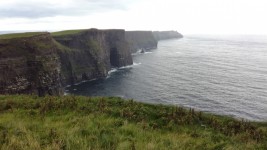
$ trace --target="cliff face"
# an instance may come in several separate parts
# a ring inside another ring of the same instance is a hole
[[[152,49],[157,48],[157,41],[153,35],[152,31],[126,31],[125,34],[126,41],[127,41],[130,47],[132,53],[137,52],[138,49]]]
[[[155,31],[154,30],[153,35],[155,38],[155,39],[159,41],[160,40],[170,39],[177,38],[182,38],[183,36],[183,35],[176,31]]]
[[[101,32],[104,32],[106,36],[106,40],[109,44],[110,56],[110,62],[111,66],[118,67],[126,66],[128,65],[132,65],[133,63],[130,48],[125,38],[125,31],[123,30],[105,30]]]
[[[133,63],[129,47],[125,39],[125,30],[104,30],[90,29],[92,30],[62,31],[63,32],[53,34],[53,38],[49,33],[28,33],[4,35],[0,36],[0,94],[12,93],[22,93],[29,94],[34,93],[42,96],[46,94],[57,95],[62,94],[62,84],[73,84],[85,80],[106,77],[111,67],[119,67],[129,65]]]
[[[59,74],[60,72],[60,66],[59,59],[56,52],[57,48],[53,41],[53,40],[49,33],[39,33],[37,34],[24,36],[23,34],[17,35],[17,38],[0,38],[0,94],[3,94],[10,93],[8,94],[21,93],[29,94],[34,93],[40,96],[47,94],[58,95],[62,93]]]
[[[125,30],[103,30],[91,29],[89,30],[83,30],[79,32],[68,34],[64,34],[55,35],[54,38],[57,42],[63,45],[58,53],[61,59],[62,80],[64,84],[73,84],[79,82],[83,80],[90,80],[92,79],[106,77],[111,67],[119,67],[127,65],[131,65],[133,63],[130,51],[128,46],[125,40]]]
[[[157,40],[172,38],[178,38],[182,36],[177,32],[172,31],[162,32],[140,31],[107,30],[88,29],[90,30],[71,30],[52,33],[52,37],[49,33],[28,33],[4,35],[0,35],[0,94],[12,93],[38,94],[40,97],[46,94],[57,95],[62,94],[62,84],[74,84],[86,80],[106,77],[111,67],[119,67],[133,64],[131,53],[135,52],[139,49],[151,49],[157,47]]]

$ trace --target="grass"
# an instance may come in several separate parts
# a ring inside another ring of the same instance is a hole
[[[51,33],[52,36],[61,36],[66,35],[77,34],[87,30],[89,29],[80,29],[78,30],[66,30],[62,31],[54,32]]]
[[[0,39],[6,39],[21,38],[30,37],[38,35],[45,33],[46,32],[26,32],[24,33],[19,33],[5,34],[0,35]]]
[[[62,44],[61,44],[54,39],[52,40],[54,44],[55,44],[59,51],[60,50],[62,52],[70,52],[75,50],[73,49],[72,49]]]
[[[69,149],[117,149],[122,150],[127,149],[148,149],[219,149],[267,149],[267,124],[263,122],[261,123],[251,123],[243,121],[239,121],[228,117],[212,115],[194,111],[192,108],[188,110],[181,107],[160,105],[155,105],[136,102],[132,100],[126,100],[115,97],[89,97],[75,96],[53,97],[42,97],[23,95],[15,95],[11,96],[0,96],[0,149],[19,149],[23,150],[40,149]]]

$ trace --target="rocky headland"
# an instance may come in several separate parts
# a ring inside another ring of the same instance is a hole
[[[157,48],[158,40],[173,38],[179,38],[182,36],[176,36],[180,33],[173,31],[162,32],[142,31],[128,31],[117,29],[104,30],[92,29],[87,29],[83,30],[68,30],[51,33],[45,32],[37,32],[9,34],[0,35],[0,94],[35,94],[42,96],[47,94],[54,95],[62,95],[63,87],[69,84],[74,84],[86,80],[90,80],[100,78],[105,78],[112,67],[120,67],[134,64],[133,63],[131,53],[135,52],[139,49],[150,49]]]
[[[131,53],[127,44],[125,40],[125,30],[105,30],[89,29],[91,30],[69,31],[67,32],[65,31],[53,33],[53,37],[60,47],[61,47],[58,52],[61,62],[62,80],[64,84],[74,84],[81,81],[85,80],[89,80],[106,77],[108,75],[108,71],[113,67],[120,67],[129,65],[133,64]]]
[[[61,87],[62,87],[60,80],[60,74],[61,70],[59,57],[57,54],[57,46],[49,33],[25,33],[24,35],[20,34],[15,34],[8,36],[0,37],[0,94],[14,94],[27,93],[25,94],[35,93],[41,96],[46,94],[57,95],[62,93]]]
[[[176,31],[153,31],[153,35],[154,37],[157,41],[162,40],[172,39],[177,38],[183,38],[183,35],[180,33]]]
[[[153,49],[157,48],[157,46],[158,42],[154,36],[152,31],[127,31],[125,34],[126,40],[128,43],[130,47],[130,51],[133,53],[137,52],[140,49]]]

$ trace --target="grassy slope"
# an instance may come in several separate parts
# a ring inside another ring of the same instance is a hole
[[[254,125],[225,117],[200,113],[193,110],[186,110],[182,108],[169,106],[145,104],[113,97],[107,98],[96,98],[76,96],[54,97],[49,97],[39,98],[35,96],[15,96],[0,96],[0,149],[23,149],[27,150],[36,149],[267,149],[266,134],[266,123],[258,123]]]
[[[54,32],[51,33],[52,36],[62,36],[66,35],[77,34],[87,30],[89,29],[81,29],[79,30],[66,30],[62,31]]]
[[[26,32],[24,33],[19,33],[5,34],[0,35],[0,39],[6,39],[21,38],[30,37],[38,35],[45,33],[46,32]]]
[[[21,38],[30,37],[38,35],[45,33],[48,33],[46,32],[27,32],[23,33],[16,33],[2,34],[0,35],[0,39],[6,39]],[[82,32],[86,30],[89,30],[87,29],[81,29],[79,30],[66,30],[62,31],[54,32],[51,33],[52,36],[62,36],[66,35],[77,34]]]

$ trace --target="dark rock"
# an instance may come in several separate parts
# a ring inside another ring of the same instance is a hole
[[[74,84],[85,80],[89,80],[99,78],[103,78],[107,76],[109,70],[113,67],[120,67],[133,64],[131,53],[141,49],[143,53],[147,50],[152,49],[157,47],[157,40],[172,38],[179,38],[183,36],[175,31],[154,32],[150,31],[136,31],[110,30],[87,29],[89,30],[74,30],[52,33],[53,37],[48,33],[26,33],[6,36],[6,35],[0,37],[0,94],[36,94],[40,96],[48,95],[59,95],[63,94],[63,86],[69,84]]]
[[[97,78],[102,78],[107,76],[109,70],[113,67],[119,67],[133,64],[131,53],[127,44],[125,40],[125,30],[106,30],[88,29],[90,30],[85,30],[73,34],[69,34],[57,36],[53,36],[55,40],[66,47],[61,49],[58,52],[61,62],[62,78],[63,84],[73,84],[79,82],[83,80],[89,80]]]
[[[141,53],[145,53],[145,49],[142,48],[140,52]]]
[[[40,97],[46,94],[57,95],[61,95],[63,90],[61,86],[59,72],[60,74],[60,66],[59,59],[57,53],[57,48],[53,41],[53,40],[49,33],[41,33],[34,36],[20,38],[4,39],[0,39],[0,53],[1,51],[0,60],[0,94],[38,94]]]
[[[157,41],[154,37],[152,31],[126,31],[125,34],[126,41],[128,42],[132,53],[134,53],[138,51],[140,49],[145,49],[150,50],[148,49],[153,49],[157,48]]]

